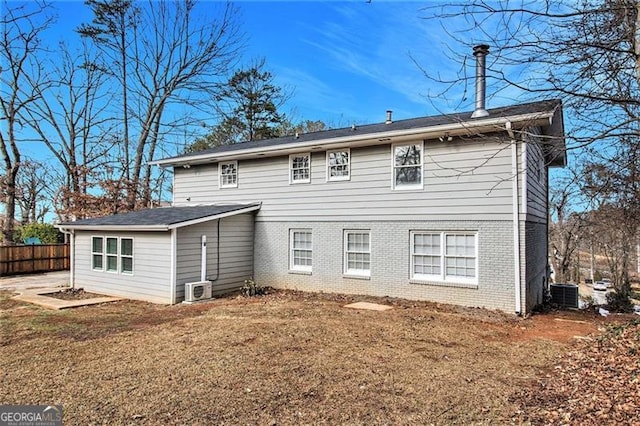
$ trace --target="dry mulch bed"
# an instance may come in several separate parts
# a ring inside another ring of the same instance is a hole
[[[51,297],[58,299],[65,300],[82,300],[103,297],[102,295],[97,294],[84,291],[84,289],[80,288],[69,288],[57,292],[44,294],[44,296]]]
[[[554,313],[525,320],[493,311],[391,299],[283,291],[273,291],[266,296],[253,298],[222,298],[209,303],[171,307],[128,301],[63,311],[48,311],[31,305],[2,304],[8,296],[0,293],[0,369],[3,373],[0,403],[63,404],[68,424],[439,424],[502,424],[524,419],[517,389],[532,386],[550,365],[565,357],[568,350],[576,348],[574,336],[594,333],[607,319],[576,313]],[[343,309],[343,305],[356,301],[368,301],[393,305],[394,309],[383,312]],[[525,406],[532,414],[543,402],[531,399]]]

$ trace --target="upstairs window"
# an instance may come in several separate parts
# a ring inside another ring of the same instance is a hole
[[[344,150],[332,151],[327,151],[327,181],[341,181],[350,179],[350,152],[349,148]]]
[[[393,175],[393,188],[398,190],[411,189],[422,189],[423,183],[423,143],[418,144],[398,145],[392,145]]]
[[[237,161],[219,163],[219,184],[220,188],[237,188],[237,173],[238,165]]]
[[[289,157],[290,161],[290,183],[310,183],[310,153],[305,153],[303,154],[294,154]]]

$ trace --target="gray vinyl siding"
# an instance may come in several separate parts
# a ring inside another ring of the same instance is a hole
[[[74,242],[75,256],[73,265],[75,274],[75,286],[91,292],[159,303],[171,303],[170,283],[171,267],[170,232],[131,232],[123,233],[92,231],[76,231]],[[92,236],[133,238],[134,268],[133,275],[92,270],[91,241]]]
[[[220,255],[218,264],[218,230],[217,221],[212,221],[177,229],[177,277],[176,302],[184,301],[184,283],[200,281],[201,277],[201,235],[207,235],[207,279],[212,281],[213,294],[219,294],[239,288],[244,284],[244,280],[253,277],[253,242],[254,232],[253,227],[254,217],[253,213],[249,213],[220,219]]]
[[[525,284],[525,293],[526,299],[523,305],[525,312],[530,312],[533,307],[539,304],[543,303],[544,291],[547,284],[548,245],[547,238],[547,231],[546,224],[533,222],[526,222],[524,228],[524,240],[523,244],[524,252],[524,271],[523,280]]]
[[[175,168],[174,191],[174,205],[219,202],[237,202],[242,203],[262,201],[262,206],[256,221],[308,220],[339,220],[353,218],[360,220],[405,220],[408,216],[421,220],[509,220],[512,214],[512,181],[510,144],[494,138],[458,140],[446,143],[431,140],[424,143],[424,189],[404,191],[392,189],[391,144],[351,149],[351,180],[326,182],[326,151],[312,152],[311,184],[289,184],[289,156],[284,156],[238,161],[238,188],[218,188],[218,172],[216,164]]]
[[[255,266],[257,283],[278,288],[378,296],[386,296],[504,310],[508,312],[514,312],[515,298],[513,243],[513,221],[407,221],[385,222],[381,221],[325,222],[256,222]],[[410,231],[472,231],[478,233],[478,286],[470,286],[465,284],[416,282],[410,279]],[[347,277],[343,273],[343,240],[344,230],[369,230],[371,241],[371,274],[368,279]],[[313,245],[311,274],[296,273],[289,270],[289,229],[309,229],[312,233]]]
[[[546,223],[548,210],[547,209],[547,167],[540,144],[530,142],[526,144],[527,154],[527,195],[527,220],[533,221],[537,221]]]

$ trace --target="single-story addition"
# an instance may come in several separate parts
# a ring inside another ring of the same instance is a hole
[[[261,208],[259,203],[244,204],[206,205],[156,208],[59,224],[59,228],[71,235],[71,284],[96,293],[166,304],[173,304],[185,300],[185,283],[211,282],[212,294],[224,293],[237,288],[253,274],[254,215]]]

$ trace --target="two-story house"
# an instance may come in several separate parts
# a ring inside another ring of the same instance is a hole
[[[72,234],[72,283],[89,291],[163,303],[183,302],[186,282],[210,281],[214,294],[238,288],[250,276],[260,285],[292,289],[395,297],[491,308],[522,314],[541,302],[547,283],[548,168],[565,164],[563,116],[560,101],[551,100],[485,110],[482,98],[475,111],[394,121],[389,111],[384,122],[225,146],[157,161],[158,166],[174,168],[173,206],[61,224],[61,228]]]

